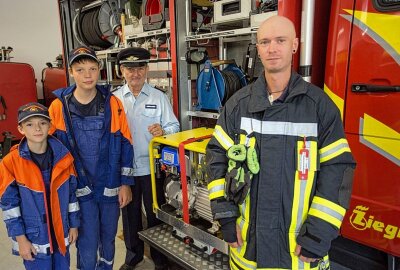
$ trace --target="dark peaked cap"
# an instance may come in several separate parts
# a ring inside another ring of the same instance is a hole
[[[120,51],[117,56],[118,63],[121,65],[133,67],[142,66],[146,65],[149,61],[150,57],[150,55],[149,51],[143,48],[135,47],[130,47],[132,48],[127,48]]]

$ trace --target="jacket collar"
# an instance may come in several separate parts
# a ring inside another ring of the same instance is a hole
[[[63,100],[63,97],[72,94],[76,87],[76,84],[74,84],[66,88],[61,88],[54,91],[53,92],[54,95],[60,99]],[[102,95],[106,97],[110,95],[110,90],[111,86],[109,85],[96,85],[96,89],[102,93]]]
[[[128,84],[125,84],[122,88],[122,96],[125,97],[131,95],[133,95],[129,88]],[[150,94],[150,85],[146,83],[145,82],[141,90],[140,94],[145,94],[147,96],[151,95]]]
[[[59,162],[62,159],[69,153],[66,147],[57,139],[51,135],[48,135],[48,146],[52,149],[54,157],[53,162],[53,166]],[[28,145],[26,138],[24,136],[18,146],[18,149],[20,157],[30,160],[32,160]]]
[[[267,83],[265,79],[264,72],[262,72],[260,77],[255,81],[253,85],[251,85],[249,107],[249,112],[252,113],[263,111],[271,106],[268,99],[267,88]],[[295,96],[304,94],[307,92],[306,83],[299,74],[293,71],[290,78],[288,88],[287,86],[288,95],[285,100],[285,103]]]

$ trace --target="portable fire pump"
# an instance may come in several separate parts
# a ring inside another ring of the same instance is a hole
[[[186,267],[196,269],[204,269],[205,265],[209,269],[228,269],[228,246],[220,237],[219,224],[213,220],[210,206],[209,193],[207,187],[205,164],[205,148],[213,132],[211,128],[198,128],[160,137],[154,137],[149,146],[153,199],[153,207],[157,217],[170,226],[157,227],[141,232],[141,236],[152,245],[174,253],[174,259]],[[163,184],[163,191],[167,202],[161,206],[157,202],[157,184]],[[157,183],[157,174],[165,171],[166,175],[164,183]],[[200,262],[194,254],[207,254],[201,257],[208,258]],[[187,250],[186,244],[192,247]]]

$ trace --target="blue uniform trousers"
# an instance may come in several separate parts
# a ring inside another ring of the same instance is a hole
[[[77,256],[78,263],[77,268],[81,270],[112,270],[114,261],[115,247],[115,239],[116,235],[120,210],[118,202],[99,202],[95,199],[90,199],[90,200],[80,202],[81,220],[81,224],[79,228],[79,234],[77,242],[78,255]]]
[[[35,260],[31,261],[24,260],[23,262],[26,270],[69,270],[70,268],[70,258],[69,249],[67,246],[67,251],[66,256],[63,256],[58,250],[53,252],[53,254],[44,258],[43,257],[39,258],[35,258]]]

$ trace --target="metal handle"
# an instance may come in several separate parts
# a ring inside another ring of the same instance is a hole
[[[360,84],[352,84],[352,92],[363,92],[361,93],[368,92],[400,92],[400,86],[388,86],[378,85]]]

